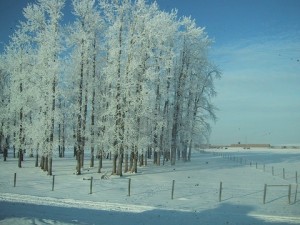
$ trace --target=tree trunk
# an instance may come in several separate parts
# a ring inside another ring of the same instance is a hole
[[[184,143],[182,154],[182,159],[185,163],[187,160],[187,155],[188,147],[188,143],[186,140]]]
[[[118,156],[118,168],[117,175],[121,176],[119,177],[123,176],[122,170],[123,168],[122,169],[123,161],[123,153],[119,153]]]
[[[127,151],[125,154],[125,164],[124,173],[127,173],[128,171],[128,159],[129,157]]]
[[[144,155],[142,153],[140,156],[140,167],[144,165]]]
[[[118,155],[119,154],[115,153],[113,155],[113,164],[112,173],[113,175],[116,174],[117,170],[117,161]]]
[[[76,159],[77,157],[77,159],[76,174],[79,175],[81,175],[81,167],[82,163],[81,165],[81,159],[82,155],[80,149],[82,147],[78,147],[77,152]]]
[[[130,161],[129,170],[132,171],[133,169],[134,153],[133,149],[130,154]]]
[[[40,167],[43,171],[44,169],[44,156],[42,156],[40,162]]]
[[[91,121],[91,156],[90,167],[94,167],[94,139],[95,133],[94,129],[95,121],[95,101],[96,93],[95,89],[96,77],[96,37],[94,38],[93,47],[94,51],[93,58],[93,77],[92,94],[92,104]]]
[[[48,171],[48,155],[43,159],[45,160],[44,165],[44,171]]]
[[[191,161],[191,156],[192,146],[192,142],[193,142],[191,138],[189,145],[188,157],[187,160],[190,161]]]
[[[157,153],[154,149],[154,152],[153,163],[157,165],[158,158]]]
[[[18,167],[21,168],[22,166],[23,156],[23,152],[20,148],[19,152],[18,163]]]
[[[48,163],[49,163],[48,170],[48,175],[51,176],[52,176],[52,156],[49,156]]]
[[[138,159],[138,151],[134,151],[133,156],[133,166],[131,170],[131,172],[137,173],[137,169]]]
[[[90,167],[94,167],[94,146],[91,146],[91,156],[90,163]]]
[[[77,117],[77,133],[76,137],[77,139],[76,154],[77,164],[76,169],[76,173],[77,175],[81,175],[81,162],[83,147],[84,146],[83,139],[82,135],[83,135],[82,131],[83,123],[83,91],[84,71],[84,51],[83,53],[84,45],[84,41],[82,38],[81,43],[81,58],[80,71],[80,75],[79,90],[78,103],[79,111]]]
[[[65,140],[66,142],[65,137],[65,115],[63,115],[63,119],[62,130],[62,156],[64,159],[65,155]]]
[[[36,152],[36,158],[35,163],[35,167],[38,167],[38,163],[39,161],[38,156],[39,158],[38,152]]]
[[[98,157],[99,157],[98,161],[99,160],[98,164],[99,162],[98,167],[98,173],[101,173],[102,164],[103,156],[103,152],[102,149],[99,153]]]
[[[61,135],[61,123],[59,123],[58,126],[58,142],[59,144],[58,149],[59,153],[59,157],[62,158],[63,153],[62,155],[62,149],[61,142],[62,144]]]
[[[8,150],[8,149],[5,145],[3,151],[3,156],[5,162],[7,160]]]
[[[48,175],[52,175],[52,157],[53,151],[54,137],[54,133],[55,119],[54,121],[55,115],[55,109],[56,96],[55,98],[56,92],[56,74],[54,74],[54,76],[52,84],[52,101],[51,118],[51,126],[50,133],[49,146],[49,150],[47,158],[48,163],[47,166]],[[55,62],[55,59],[54,60]]]

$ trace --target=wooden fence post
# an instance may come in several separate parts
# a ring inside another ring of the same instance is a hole
[[[221,202],[222,196],[222,182],[220,182],[219,193],[219,202]]]
[[[91,177],[90,180],[90,194],[92,194],[92,190],[93,182],[93,177]]]
[[[129,178],[128,181],[128,196],[130,196],[131,192],[131,178]]]
[[[298,189],[298,185],[297,183],[295,192],[294,205],[296,203],[297,199],[297,193]]]
[[[16,173],[14,173],[14,187],[16,187]]]
[[[264,191],[263,200],[263,204],[265,204],[266,200],[267,188],[267,184],[265,184],[264,187]]]
[[[283,179],[285,179],[285,169],[283,167]]]
[[[291,204],[291,184],[289,184],[288,197],[288,203]]]
[[[171,199],[173,199],[174,195],[174,194],[175,180],[172,181],[172,186]]]

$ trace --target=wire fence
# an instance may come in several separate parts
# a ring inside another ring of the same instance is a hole
[[[248,159],[240,156],[236,156],[232,154],[219,152],[213,152],[213,155],[223,157],[221,158],[227,159],[241,165],[247,165],[251,167],[255,168],[264,172],[269,173],[273,176],[277,176],[280,177],[285,180],[298,185],[299,177],[298,171],[293,171],[287,170],[284,168],[277,168],[273,166],[269,166],[264,163],[259,162],[251,160]]]
[[[78,195],[90,195],[99,200],[108,201],[112,198],[132,198],[147,201],[151,201],[183,200],[187,200],[197,202],[208,202],[212,203],[229,201],[234,202],[238,202],[260,204],[266,204],[280,202],[286,204],[296,204],[298,201],[298,184],[266,184],[263,186],[260,184],[245,185],[236,183],[237,184],[222,182],[185,182],[173,180],[165,181],[157,181],[153,184],[144,181],[140,179],[129,178],[107,179],[103,179],[91,176],[81,177],[75,177],[71,183],[69,179],[54,175],[42,177],[38,180],[20,176],[14,172],[11,180],[6,183],[2,180],[1,185],[11,185],[16,191],[32,189],[37,194],[41,196],[48,196],[50,192],[65,196],[69,196],[65,193],[74,193]]]
[[[200,203],[215,203],[228,201],[249,204],[295,204],[299,202],[298,187],[299,173],[284,168],[280,168],[267,164],[250,160],[244,157],[222,152],[207,152],[203,151],[201,156],[207,156],[204,162],[200,165],[201,170],[208,169],[196,178],[177,179],[171,176],[169,179],[147,180],[144,176],[126,175],[122,177],[106,175],[110,173],[97,174],[92,170],[86,170],[83,176],[70,175],[70,171],[66,169],[65,161],[57,165],[56,169],[60,172],[52,176],[47,176],[43,173],[36,173],[31,169],[25,172],[20,170],[17,174],[12,172],[9,178],[2,178],[0,181],[0,189],[22,194],[28,194],[28,190],[39,196],[49,196],[77,198],[87,195],[99,201],[109,201],[112,199],[128,199],[138,203],[170,201],[188,201],[192,202],[196,205]],[[221,169],[218,161],[208,161],[213,158],[220,160],[224,159],[231,162],[224,164],[244,168],[253,168],[253,170],[262,172],[263,177],[276,177],[277,183],[270,183],[271,178],[264,181],[254,182],[245,182],[241,181],[231,182],[223,177],[213,173],[216,168]],[[207,179],[208,176],[216,176],[216,179]],[[207,171],[213,171],[208,175]]]

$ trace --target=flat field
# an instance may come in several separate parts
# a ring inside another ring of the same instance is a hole
[[[119,224],[138,225],[145,224],[150,225],[167,224],[178,225],[187,224],[191,225],[196,224],[264,224],[300,224],[300,191],[297,184],[300,179],[300,149],[248,149],[231,148],[227,149],[214,149],[193,151],[191,162],[177,161],[175,166],[171,166],[168,162],[160,166],[155,166],[149,158],[147,166],[138,167],[138,173],[125,173],[122,177],[111,175],[111,161],[105,159],[101,174],[97,173],[97,167],[89,168],[87,158],[81,176],[75,175],[75,169],[76,163],[74,157],[59,158],[54,156],[53,163],[53,176],[49,176],[39,168],[34,167],[34,159],[25,157],[22,168],[18,168],[16,159],[9,158],[5,163],[1,157],[0,166],[0,224],[62,224],[93,224],[110,225]],[[106,173],[108,179],[100,179]],[[13,181],[16,173],[16,182]]]

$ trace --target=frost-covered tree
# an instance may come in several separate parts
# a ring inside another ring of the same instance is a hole
[[[97,10],[94,0],[74,0],[72,1],[75,17],[76,15],[76,20],[71,28],[71,35],[68,41],[72,48],[72,54],[71,52],[73,70],[74,74],[74,79],[77,85],[77,97],[76,116],[77,120],[76,127],[76,142],[77,174],[81,174],[81,167],[83,166],[84,158],[84,150],[88,140],[91,140],[90,148],[91,146],[91,161],[90,165],[94,166],[94,152],[95,144],[94,146],[95,132],[95,104],[97,64],[96,62],[97,58],[97,52],[99,44],[99,38],[98,34],[101,29],[101,20],[99,12]],[[92,108],[91,114],[88,114],[88,108]],[[92,118],[88,120],[88,115]],[[91,123],[89,127],[88,121]]]
[[[1,116],[1,121],[8,121],[6,125],[1,125],[1,133],[10,133],[11,141],[20,154],[19,167],[25,148],[32,156],[36,151],[38,165],[38,154],[42,156],[41,167],[51,175],[52,171],[52,156],[56,147],[61,158],[64,154],[65,146],[74,146],[74,156],[76,156],[76,173],[81,175],[81,169],[84,165],[86,150],[90,148],[90,166],[94,167],[95,153],[99,159],[99,173],[102,166],[102,156],[110,154],[112,158],[112,173],[122,176],[123,172],[137,172],[138,162],[144,166],[145,159],[153,154],[155,164],[160,165],[162,155],[164,164],[168,159],[175,165],[176,155],[184,160],[190,160],[191,151],[195,137],[203,136],[209,129],[209,119],[215,119],[215,109],[210,99],[215,96],[214,81],[220,73],[208,59],[207,51],[211,43],[204,29],[197,26],[195,22],[189,17],[177,18],[177,11],[167,12],[161,11],[156,3],[149,4],[144,0],[98,0],[72,0],[72,8],[75,20],[62,29],[62,11],[65,0],[37,0],[35,4],[29,4],[24,10],[25,21],[21,23],[11,40],[2,59],[6,66],[1,68],[9,79],[9,103],[2,102],[4,112]]]
[[[114,153],[113,162],[114,160],[112,173],[122,174],[122,165],[124,155],[125,157],[125,171],[130,170],[134,172],[137,170],[138,155],[142,156],[153,140],[151,137],[152,130],[149,126],[149,124],[157,123],[156,128],[157,131],[161,129],[163,123],[161,115],[158,108],[161,103],[159,97],[154,102],[155,96],[162,94],[153,91],[161,85],[161,91],[167,86],[162,84],[167,78],[173,63],[171,46],[174,38],[177,27],[177,23],[174,14],[170,14],[161,12],[156,4],[148,5],[142,0],[133,3],[130,1],[117,2],[115,1],[102,3],[102,7],[106,13],[107,23],[110,24],[106,33],[107,47],[107,62],[104,70],[106,84],[109,88],[111,100],[108,105],[109,123],[115,127],[110,129],[110,136],[114,137],[110,145]],[[128,159],[129,154],[131,163],[128,167]]]
[[[19,28],[12,37],[10,45],[6,47],[5,62],[5,71],[10,77],[11,82],[10,91],[10,95],[9,108],[11,117],[9,118],[10,122],[15,121],[10,125],[14,124],[10,128],[13,137],[14,147],[18,149],[18,167],[22,167],[23,155],[25,148],[25,129],[28,125],[25,116],[29,114],[30,108],[28,104],[29,98],[28,99],[29,94],[28,89],[29,85],[29,81],[28,77],[32,68],[32,56],[29,52],[31,51],[29,43],[30,37],[24,32],[23,28]]]
[[[3,68],[4,68],[4,60],[2,56],[0,59],[0,149],[2,153],[3,151],[3,158],[5,162],[8,154],[8,153],[10,137],[9,127],[11,122],[11,118],[9,116],[9,103],[10,99],[9,90],[10,82],[9,77]]]
[[[25,26],[30,34],[33,35],[35,42],[32,44],[35,46],[37,55],[36,58],[35,70],[36,74],[36,78],[35,82],[37,83],[40,96],[40,113],[44,114],[44,123],[45,129],[44,146],[43,150],[47,160],[46,162],[49,175],[52,175],[52,157],[54,146],[54,135],[55,123],[58,119],[56,111],[57,86],[61,68],[60,65],[60,57],[62,52],[60,24],[62,16],[62,10],[64,6],[64,0],[38,0],[36,4],[30,5],[24,10],[27,21]]]
[[[10,110],[12,110],[16,116],[15,130],[14,135],[16,141],[18,138],[19,152],[19,167],[21,167],[21,162],[25,146],[35,145],[35,147],[40,146],[43,150],[43,152],[49,160],[49,167],[47,162],[48,174],[52,175],[52,154],[54,147],[54,134],[55,118],[58,119],[56,115],[56,99],[58,78],[60,74],[60,62],[59,57],[62,50],[60,43],[60,32],[59,27],[62,14],[61,12],[64,5],[64,0],[40,0],[35,4],[29,4],[24,10],[25,22],[20,22],[20,27],[15,33],[12,38],[9,46],[7,46],[6,53],[7,69],[12,81],[11,92]]]
[[[208,63],[206,52],[210,42],[203,28],[198,27],[195,22],[195,21],[188,17],[183,17],[181,20],[181,25],[177,42],[179,56],[176,60],[174,91],[174,101],[173,116],[172,129],[171,152],[171,164],[175,164],[176,154],[180,159],[181,149],[181,143],[184,147],[184,153],[183,151],[184,161],[187,157],[187,149],[188,143],[191,139],[189,132],[194,132],[193,126],[196,122],[195,117],[198,113],[198,111],[191,110],[194,96],[195,89],[199,88],[199,86],[193,86],[199,82],[205,82],[207,79],[201,79],[209,64]],[[205,94],[202,92],[202,96],[198,96],[198,98],[205,98]],[[210,110],[212,117],[213,115],[213,110]],[[206,87],[206,82],[201,84]],[[206,99],[208,103],[210,99]]]

